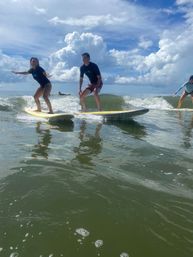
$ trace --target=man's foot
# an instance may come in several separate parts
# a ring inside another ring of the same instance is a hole
[[[53,111],[49,111],[48,114],[54,114],[54,112]]]
[[[40,110],[36,109],[36,110],[33,111],[35,112],[41,112],[41,108]]]
[[[87,108],[85,107],[81,107],[81,110],[79,111],[83,112],[87,112]]]

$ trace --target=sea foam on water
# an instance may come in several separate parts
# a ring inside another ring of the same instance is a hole
[[[90,232],[83,228],[78,228],[77,230],[76,228],[76,233],[84,237],[85,237],[89,236]]]

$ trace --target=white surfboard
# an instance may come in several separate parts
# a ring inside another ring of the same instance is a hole
[[[148,112],[150,110],[149,109],[142,109],[135,109],[129,110],[109,111],[103,111],[87,112],[69,113],[57,113],[51,114],[44,112],[46,111],[38,112],[31,109],[25,109],[25,112],[31,115],[36,117],[48,119],[50,121],[55,121],[70,120],[76,116],[77,118],[88,117],[89,115],[93,115],[100,116],[107,120],[127,120],[135,116],[144,114]]]
[[[150,110],[145,108],[143,109],[137,109],[113,111],[106,111],[88,112],[83,112],[75,113],[78,117],[80,114],[81,118],[83,116],[94,115],[101,116],[106,119],[109,120],[127,120],[135,116],[144,114],[148,112]]]
[[[44,118],[49,120],[50,121],[63,121],[72,120],[70,119],[74,118],[73,114],[67,113],[58,113],[50,114],[44,111],[40,112],[30,109],[27,109],[26,107],[25,112],[35,117]]]
[[[167,109],[170,111],[174,111],[187,112],[193,112],[193,108],[174,108],[172,109]]]

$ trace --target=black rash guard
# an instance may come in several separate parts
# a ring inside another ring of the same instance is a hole
[[[45,70],[42,67],[38,66],[34,69],[33,68],[29,69],[28,73],[32,74],[33,78],[39,83],[41,87],[45,87],[46,84],[50,83],[49,79],[44,75]]]
[[[101,76],[100,71],[98,67],[95,63],[90,62],[89,65],[87,65],[83,64],[80,68],[80,77],[83,78],[85,73],[89,79],[91,83],[91,84],[95,84],[99,81],[98,80],[97,76]]]

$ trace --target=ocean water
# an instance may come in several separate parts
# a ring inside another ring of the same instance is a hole
[[[34,102],[30,92],[19,90],[15,92],[2,88],[0,92],[0,257],[84,257],[88,256],[117,257],[193,257],[193,112],[180,112],[173,110],[177,103],[178,97],[147,94],[143,95],[123,93],[119,94],[102,94],[101,99],[105,110],[123,109],[137,107],[145,107],[151,109],[148,113],[125,122],[105,122],[100,117],[76,118],[71,122],[66,123],[50,124],[46,120],[31,117],[24,112],[24,107],[34,107]],[[58,87],[51,97],[52,103],[55,111],[76,111],[80,109],[78,97],[74,94],[67,96],[57,96]],[[89,97],[86,101],[90,110],[94,109],[93,98]],[[192,102],[188,98],[183,107],[192,108]]]

